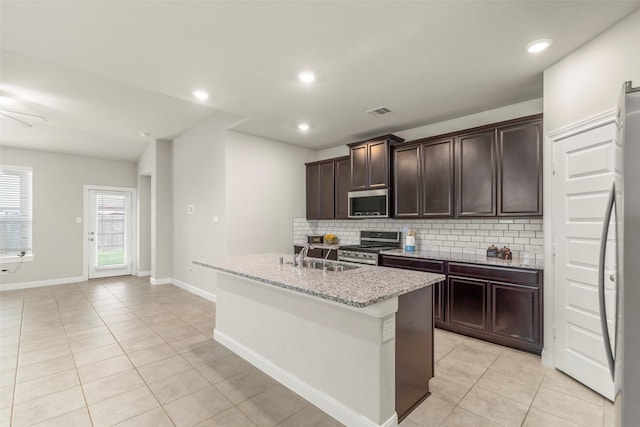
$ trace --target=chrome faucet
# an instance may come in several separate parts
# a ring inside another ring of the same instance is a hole
[[[306,257],[311,246],[307,244],[302,248],[298,254],[297,259],[297,264],[300,268],[304,266],[304,258]]]

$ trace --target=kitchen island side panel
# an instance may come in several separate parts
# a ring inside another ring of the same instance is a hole
[[[261,283],[253,280],[219,272],[216,317],[214,338],[268,374],[340,421],[351,426],[397,426],[395,410],[395,337],[383,341],[383,322],[396,318],[397,297],[366,308],[355,308]]]

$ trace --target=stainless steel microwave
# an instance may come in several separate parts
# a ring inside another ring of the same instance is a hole
[[[373,190],[353,191],[348,193],[349,218],[389,218],[389,189],[380,189],[378,190]]]

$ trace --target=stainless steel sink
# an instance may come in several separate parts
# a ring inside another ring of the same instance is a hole
[[[304,262],[303,267],[329,271],[330,272],[340,272],[360,268],[360,266],[348,264],[332,262],[328,262],[308,260]]]

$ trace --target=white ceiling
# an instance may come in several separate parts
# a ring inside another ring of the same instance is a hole
[[[49,121],[27,128],[1,120],[0,143],[4,145],[135,161],[150,140],[138,134],[149,131],[151,138],[172,138],[213,115],[227,114],[239,120],[235,130],[306,147],[324,148],[542,97],[542,71],[640,7],[640,1],[456,1],[234,2],[160,2],[70,2],[0,1],[0,94],[21,98],[16,105],[4,108],[46,116]],[[536,38],[554,38],[550,51],[534,56],[525,53],[524,46]],[[319,77],[313,86],[303,86],[295,76],[302,69],[313,69]],[[211,99],[197,103],[190,92],[198,87],[210,91]],[[363,112],[384,105],[394,111],[378,118]],[[295,127],[302,120],[310,122],[313,129],[302,135]]]

